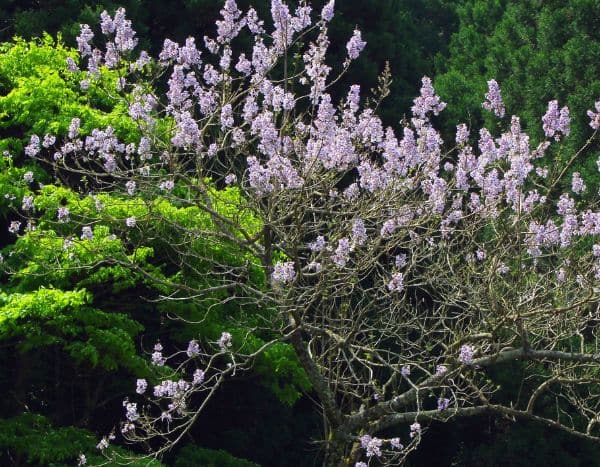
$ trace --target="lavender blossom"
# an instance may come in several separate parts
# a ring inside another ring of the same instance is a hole
[[[325,22],[329,22],[333,19],[334,13],[335,0],[330,0],[323,8],[321,13],[321,17]]]
[[[71,121],[68,132],[68,138],[73,139],[77,137],[79,133],[80,125],[80,119],[78,118],[73,118]]]
[[[338,241],[338,245],[332,257],[332,261],[339,267],[344,267],[349,259],[350,249],[350,243],[348,238],[343,238]]]
[[[68,208],[62,206],[58,208],[57,213],[57,217],[59,222],[68,222],[70,213]]]
[[[366,457],[379,457],[382,455],[381,451],[381,447],[383,443],[381,439],[374,437],[369,436],[371,435],[364,435],[360,437],[361,447],[366,450]]]
[[[554,137],[555,141],[560,141],[561,134],[567,136],[570,132],[570,124],[569,111],[566,106],[559,110],[557,100],[553,100],[548,103],[548,108],[546,114],[542,117],[543,125],[543,129],[547,137]]]
[[[447,398],[439,398],[437,402],[437,410],[441,412],[447,410],[450,404],[450,400]]]
[[[223,8],[220,12],[223,19],[216,22],[217,28],[217,41],[220,43],[228,43],[238,35],[244,24],[243,21],[239,21],[242,13],[237,6],[235,0],[226,0]]]
[[[295,266],[293,260],[288,262],[280,262],[275,265],[272,274],[272,279],[275,284],[284,284],[289,283],[293,281],[296,275]]]
[[[94,34],[89,25],[85,24],[80,24],[80,33],[76,40],[78,45],[78,49],[82,57],[92,55],[92,51],[91,47],[89,43],[94,38]]]
[[[224,352],[230,347],[232,346],[232,335],[228,332],[223,332],[220,337],[217,343],[221,351]]]
[[[139,419],[139,414],[137,411],[137,405],[138,404],[125,401],[124,401],[123,405],[124,405],[126,412],[126,418],[131,422],[133,422]]]
[[[595,107],[596,113],[591,110],[587,110],[587,115],[590,119],[590,123],[589,124],[592,129],[597,130],[600,128],[600,100],[595,102]]]
[[[392,278],[388,284],[387,287],[390,292],[400,292],[404,289],[404,285],[403,283],[404,277],[402,273],[398,272],[392,275]]]
[[[168,180],[164,181],[159,184],[159,188],[163,191],[169,191],[173,190],[174,186],[174,182],[171,180]]]
[[[355,29],[351,38],[348,42],[346,46],[349,58],[353,60],[358,58],[359,55],[366,45],[366,42],[362,40],[361,33],[359,30]]]
[[[81,240],[92,240],[93,238],[93,232],[91,227],[89,226],[84,226],[82,229]]]
[[[96,446],[97,449],[102,451],[103,450],[107,449],[109,445],[109,442],[107,438],[105,437],[104,436]]]
[[[22,200],[22,208],[25,212],[26,211],[33,209],[34,205],[34,197],[29,195],[28,196],[24,196]]]
[[[389,219],[384,222],[384,223],[381,229],[380,234],[381,236],[385,238],[390,236],[394,233],[397,228],[397,223],[396,219]]]
[[[579,172],[574,172],[572,175],[572,179],[571,188],[574,193],[579,194],[583,193],[586,189],[586,186]]]
[[[470,345],[466,344],[461,346],[460,351],[459,358],[458,358],[460,362],[464,364],[469,365],[473,363],[473,359],[475,352],[475,348]]]
[[[125,185],[127,192],[130,196],[133,196],[135,194],[136,186],[136,182],[132,180],[129,180]]]
[[[405,447],[401,444],[400,439],[401,438],[396,437],[390,439],[390,445],[392,449],[397,450],[401,450]]]
[[[151,356],[152,363],[157,366],[164,366],[165,362],[166,362],[166,358],[163,357],[162,352],[163,348],[159,341],[154,347],[154,351]]]
[[[141,395],[142,393],[143,395],[147,388],[147,381],[144,379],[137,379],[136,386],[136,393]]]
[[[326,244],[325,238],[322,236],[317,236],[316,240],[308,245],[309,249],[314,252],[319,252],[323,250],[325,248]]]
[[[195,340],[191,340],[188,345],[188,347],[186,353],[188,357],[192,358],[198,356],[200,353],[200,348],[198,342]]]
[[[9,232],[16,235],[19,231],[21,226],[21,222],[17,221],[12,221],[9,226],[8,229]]]
[[[366,229],[362,220],[363,219],[356,219],[353,224],[352,229],[352,239],[353,243],[360,246],[364,244],[367,239]]]
[[[492,111],[496,116],[500,118],[504,117],[505,113],[505,109],[500,90],[498,83],[494,79],[487,81],[488,87],[488,91],[485,95],[486,101],[482,105],[483,108],[487,110]]]
[[[414,104],[411,110],[415,116],[423,120],[427,119],[427,114],[431,111],[434,115],[438,115],[446,107],[446,103],[442,102],[439,96],[436,95],[430,78],[426,77],[422,77],[422,86],[420,92],[420,96],[414,99]]]
[[[34,157],[39,153],[41,149],[40,146],[40,137],[35,134],[31,136],[29,144],[25,147],[24,151],[26,155],[33,158]]]
[[[53,145],[54,145],[56,141],[56,137],[55,136],[50,134],[46,134],[43,139],[42,144],[42,145],[44,148],[48,148]]]
[[[202,384],[205,378],[205,372],[199,369],[196,369],[193,374],[193,378],[192,383],[194,385],[198,385]]]

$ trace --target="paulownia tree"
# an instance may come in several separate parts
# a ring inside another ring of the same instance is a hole
[[[507,118],[497,83],[491,80],[483,106],[498,117],[500,131],[457,125],[456,140],[443,142],[433,123],[445,106],[425,77],[411,117],[398,128],[383,128],[376,111],[388,92],[392,73],[385,67],[378,86],[366,100],[357,84],[337,103],[327,92],[366,45],[357,30],[347,43],[348,59],[338,68],[327,62],[327,27],[335,12],[332,0],[316,16],[303,1],[295,10],[279,0],[273,0],[267,26],[252,8],[243,14],[233,0],[226,0],[214,38],[205,37],[202,53],[193,37],[181,45],[167,39],[158,59],[134,51],[137,40],[124,11],[102,15],[103,50],[92,48],[93,30],[83,24],[78,42],[82,63],[69,60],[71,72],[80,74],[85,88],[103,66],[120,73],[110,92],[122,98],[142,137],[137,143],[123,144],[109,127],[83,134],[80,118],[73,119],[67,140],[58,142],[50,135],[33,136],[24,153],[56,171],[68,184],[79,174],[82,197],[96,196],[96,215],[75,216],[72,205],[59,206],[54,222],[80,221],[81,231],[69,233],[92,245],[95,232],[108,225],[131,251],[159,235],[170,253],[156,269],[141,266],[133,253],[101,259],[131,269],[160,286],[163,301],[184,302],[207,313],[230,302],[253,309],[253,333],[266,337],[259,347],[233,323],[217,342],[192,340],[187,349],[166,349],[158,342],[152,354],[153,364],[170,369],[163,382],[150,389],[146,380],[137,380],[137,396],[124,401],[127,421],[120,428],[126,440],[145,442],[158,456],[183,437],[222,383],[245,369],[278,342],[291,343],[322,409],[324,465],[400,464],[418,445],[431,422],[492,413],[519,422],[535,422],[600,442],[598,318],[600,263],[598,186],[586,186],[575,172],[570,193],[556,191],[575,159],[588,157],[591,140],[565,163],[541,167],[539,160],[550,145],[569,135],[569,110],[552,100],[542,120],[547,140],[533,149],[516,116]],[[518,362],[519,391],[500,397],[496,369]],[[102,192],[136,206],[135,215],[124,210],[121,219],[103,209]],[[182,211],[203,212],[204,224],[159,210],[163,199]],[[27,229],[36,229],[36,194],[23,200],[23,216],[29,212]],[[588,113],[596,136],[600,123],[600,104]],[[15,221],[10,230],[17,235],[22,225]],[[591,195],[583,206],[580,196],[584,191]],[[227,258],[235,250],[238,261]]]

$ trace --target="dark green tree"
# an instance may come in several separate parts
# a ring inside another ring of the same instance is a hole
[[[543,0],[466,0],[457,3],[456,10],[460,25],[450,42],[448,59],[438,59],[437,68],[445,73],[438,74],[435,81],[436,89],[449,105],[444,119],[446,133],[454,131],[449,122],[463,121],[473,127],[482,124],[495,125],[493,117],[481,107],[481,97],[487,90],[486,80],[495,79],[500,85],[507,110],[507,117],[518,112],[522,123],[536,143],[544,139],[541,118],[546,111],[548,101],[556,99],[561,107],[567,104],[571,115],[571,133],[559,154],[552,152],[549,158],[560,157],[567,161],[593,134],[585,112],[600,96],[600,3],[596,0],[571,0],[567,1]],[[588,181],[597,176],[596,159],[592,150],[590,158],[576,160],[573,167]]]

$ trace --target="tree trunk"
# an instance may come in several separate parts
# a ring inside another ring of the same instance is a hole
[[[349,459],[345,458],[345,443],[338,441],[333,440],[327,444],[327,447],[323,464],[324,467],[346,467],[350,466]]]
[[[342,440],[336,440],[335,438],[328,443],[323,464],[324,467],[354,467],[355,463],[358,462],[361,454],[360,445],[358,442],[353,443],[349,453],[348,452],[349,445],[348,441]]]

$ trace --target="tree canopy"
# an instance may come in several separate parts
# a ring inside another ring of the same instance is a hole
[[[0,354],[6,391],[0,428],[1,460],[8,465],[62,465],[130,462],[155,465],[303,465],[317,461],[330,465],[398,464],[429,465],[442,459],[467,465],[502,462],[518,465],[584,465],[598,456],[598,321],[600,262],[598,129],[600,114],[594,1],[556,3],[493,1],[315,2],[313,11],[275,1],[258,3],[254,14],[247,3],[227,0],[220,13],[213,2],[173,2],[166,5],[129,1],[127,15],[113,3],[48,2],[46,11],[18,1],[1,9],[7,36],[24,35],[0,46],[0,213],[4,218],[0,304]],[[526,442],[540,442],[536,458],[528,458]],[[81,14],[74,22],[67,9],[77,5]],[[444,439],[453,439],[442,449],[428,450]],[[590,64],[575,62],[576,54],[590,58]],[[446,71],[430,80],[433,69]],[[135,33],[129,19],[141,23]]]

